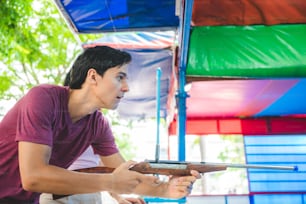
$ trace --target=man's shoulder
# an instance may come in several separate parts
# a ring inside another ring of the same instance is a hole
[[[49,93],[56,92],[66,92],[68,88],[68,87],[61,86],[57,85],[49,84],[42,84],[32,87],[30,91],[34,91],[45,92]]]
[[[32,87],[24,97],[23,101],[29,101],[29,99],[32,103],[34,101],[39,102],[43,102],[48,104],[53,103],[58,103],[58,101],[66,101],[67,98],[69,94],[68,87],[61,86],[57,85],[46,84],[43,84],[39,85]]]
[[[35,86],[31,89],[47,89],[45,90],[52,89],[57,89],[62,90],[67,89],[67,87],[58,85],[50,84],[40,84]]]

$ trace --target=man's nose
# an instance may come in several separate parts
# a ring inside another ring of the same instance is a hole
[[[129,86],[127,82],[125,82],[127,81],[123,82],[122,87],[122,91],[127,92],[129,91]]]

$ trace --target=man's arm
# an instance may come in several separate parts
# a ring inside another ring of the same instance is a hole
[[[103,164],[103,166],[109,167],[116,168],[121,165],[121,164],[125,162],[125,160],[119,152],[114,154],[113,154],[109,156],[100,156],[101,160]]]
[[[139,173],[128,170],[133,163],[134,162],[127,162],[123,164],[112,173],[110,174],[90,174],[71,171],[48,164],[51,154],[51,149],[49,146],[28,142],[19,142],[18,146],[19,156],[19,161],[20,171],[23,188],[26,190],[36,192],[43,192],[57,194],[61,195],[89,193],[103,191],[113,191],[117,193],[132,193],[139,182],[155,182],[156,178],[143,175]],[[121,185],[113,185],[119,183]]]
[[[192,184],[194,183],[196,179],[200,178],[200,174],[196,171],[191,171],[191,176],[176,177],[172,177],[169,181],[170,182],[162,182],[154,184],[150,183],[150,184],[144,182],[140,182],[135,188],[133,193],[140,195],[160,197],[175,198],[181,198],[187,196],[190,192]],[[110,167],[116,168],[119,165],[124,162],[124,160],[120,153],[119,153],[106,157],[102,157],[101,155],[101,159],[105,166]]]

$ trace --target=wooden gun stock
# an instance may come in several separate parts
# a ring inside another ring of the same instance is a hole
[[[205,173],[210,172],[226,170],[228,166],[222,165],[216,165],[218,164],[211,165],[199,164],[185,163],[181,164],[177,163],[158,163],[144,162],[140,162],[131,167],[130,170],[138,172],[144,174],[154,174],[165,175],[184,176],[191,175],[190,172],[191,170],[195,170],[201,173]],[[87,168],[75,170],[75,171],[87,173],[112,173],[114,170],[114,168],[104,167],[100,166],[102,167],[97,167]]]

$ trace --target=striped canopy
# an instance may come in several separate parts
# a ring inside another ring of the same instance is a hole
[[[193,123],[214,120],[217,125],[224,120],[233,119],[241,120],[250,119],[262,119],[282,117],[285,119],[292,118],[304,119],[306,115],[305,91],[306,87],[305,79],[306,75],[306,14],[306,1],[302,0],[239,0],[235,1],[221,0],[194,0],[192,10],[186,12],[192,12],[190,36],[188,47],[178,48],[188,50],[186,69],[186,81],[190,83],[187,101],[187,133],[205,134],[209,132],[204,128],[200,131],[193,128]],[[118,37],[115,33],[126,31],[138,31],[151,30],[158,31],[169,30],[176,31],[180,25],[179,13],[182,6],[177,4],[175,0],[145,1],[132,0],[116,1],[103,1],[95,0],[88,2],[77,0],[66,1],[62,0],[54,0],[76,33],[103,33],[110,32],[114,34],[96,41],[95,45],[107,42],[116,47],[128,46],[131,51],[140,54],[135,50],[144,49],[147,45],[153,49],[160,49],[164,42],[161,37],[156,41],[152,40],[142,41],[131,34],[127,37]],[[152,116],[152,114],[140,114],[138,113],[154,112],[155,106],[144,105],[154,96],[146,94],[153,88],[147,86],[137,91],[137,95],[145,96],[140,100],[135,100],[131,95],[129,107],[135,106],[131,113],[126,115],[132,116],[134,111],[136,116],[143,115]],[[148,76],[136,79],[135,84],[143,84],[149,78],[154,81],[152,72],[148,72]],[[240,123],[238,130],[234,128],[226,132],[243,133],[244,123]],[[162,101],[164,108],[175,91],[165,88],[166,94],[172,93],[168,99]],[[145,65],[137,62],[133,64],[139,72],[143,72]],[[178,73],[177,63],[174,63],[173,70],[175,78]],[[174,111],[168,108],[163,116],[172,115]],[[170,127],[176,127],[176,117],[175,117]],[[272,129],[267,121],[264,129]],[[170,128],[172,134],[176,134],[176,128]],[[222,133],[221,129],[216,128],[214,133]],[[174,83],[178,80],[169,80],[168,83]],[[305,128],[301,128],[299,132],[306,132]],[[178,87],[174,84],[167,87]],[[149,59],[154,61],[154,55]],[[175,55],[174,59],[181,57]],[[290,133],[289,129],[283,131]],[[149,56],[148,52],[145,56]]]

